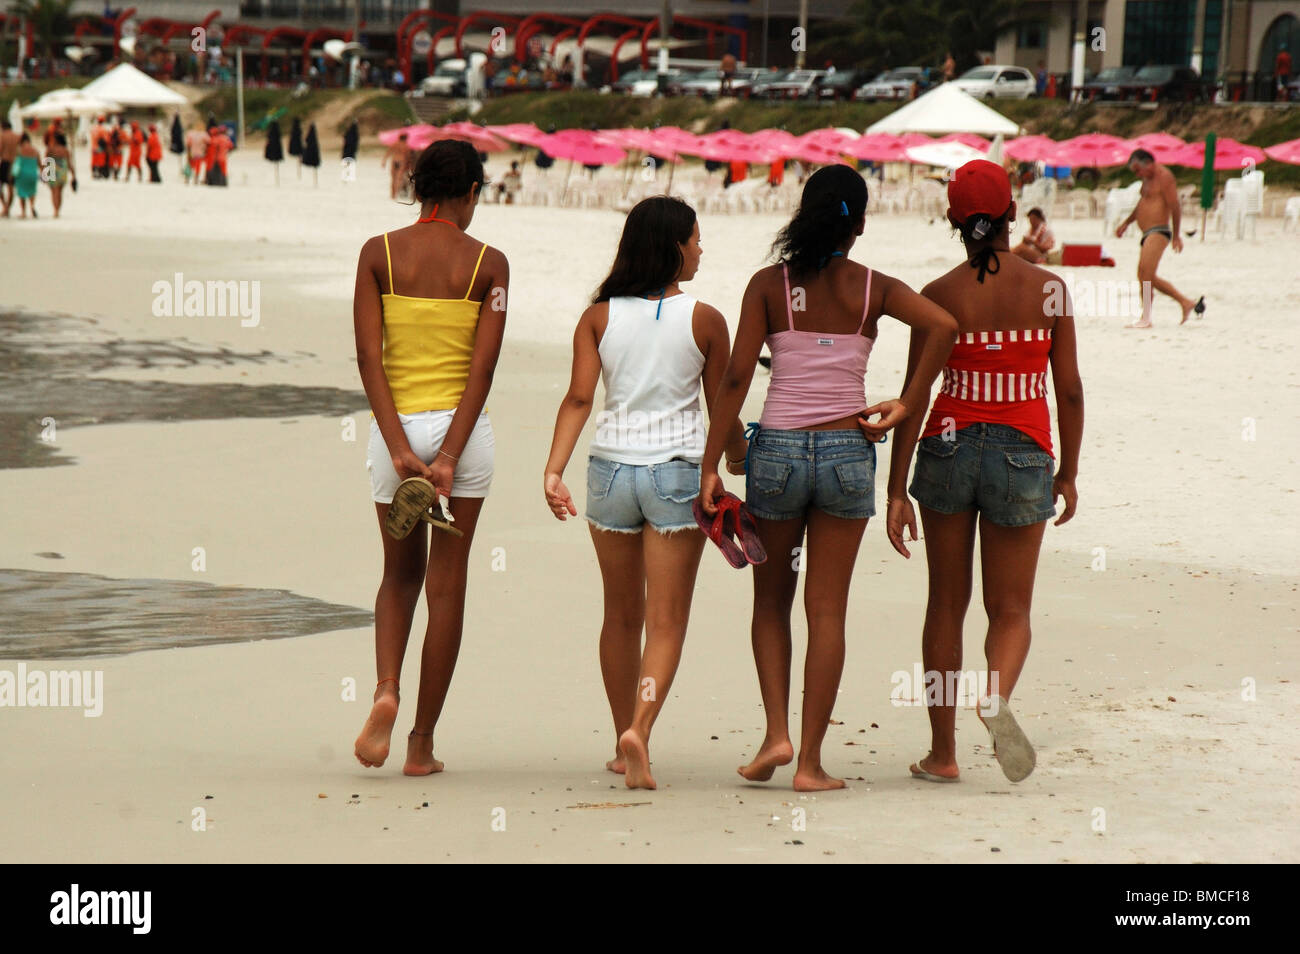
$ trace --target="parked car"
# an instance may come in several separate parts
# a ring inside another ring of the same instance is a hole
[[[772,70],[764,71],[760,70],[758,75],[751,82],[748,88],[741,94],[746,98],[766,98],[767,87],[784,81],[794,71],[786,70]]]
[[[431,75],[423,79],[419,87],[425,95],[455,97],[464,97],[467,93],[466,75],[467,71],[467,63],[465,59],[454,58],[441,61]]]
[[[853,97],[857,88],[865,77],[860,71],[851,69],[842,69],[827,75],[817,89],[817,99],[822,100],[847,100]]]
[[[679,77],[678,81],[671,85],[669,91],[674,95],[691,95],[709,98],[716,98],[721,94],[722,70],[709,70],[692,76]],[[748,68],[740,68],[735,71],[730,84],[730,95],[744,96],[751,87],[754,80],[763,75],[763,70]]]
[[[1172,65],[1142,67],[1131,79],[1120,86],[1122,99],[1130,99],[1136,101],[1205,101],[1208,97],[1208,89],[1197,72],[1189,67]]]
[[[1131,81],[1137,71],[1135,67],[1127,66],[1105,68],[1092,79],[1084,84],[1082,88],[1082,95],[1083,99],[1090,102],[1096,100],[1116,100],[1121,97],[1123,85]]]
[[[926,89],[926,70],[920,67],[903,67],[882,72],[872,80],[859,87],[852,97],[856,100],[872,102],[883,100],[905,100],[910,98],[914,84],[920,92]]]
[[[610,89],[614,92],[639,97],[649,97],[655,95],[659,88],[659,75],[657,69],[631,71],[621,74],[618,80],[611,85]],[[668,71],[668,83],[670,87],[683,77],[683,70],[671,68]]]
[[[1034,75],[1025,67],[988,65],[972,68],[953,81],[959,89],[979,99],[1009,98],[1026,99],[1035,93],[1036,83]]]
[[[817,89],[825,77],[825,72],[820,70],[793,70],[780,80],[768,84],[756,94],[768,99],[809,99],[817,96]]]

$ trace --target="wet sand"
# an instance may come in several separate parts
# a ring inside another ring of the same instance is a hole
[[[1123,332],[1119,317],[1090,313],[1078,319],[1089,418],[1076,520],[1047,532],[1035,600],[1035,644],[1013,706],[1040,752],[1036,773],[1014,786],[998,771],[972,712],[958,718],[963,784],[933,787],[906,777],[929,740],[924,708],[891,704],[891,676],[917,663],[925,589],[923,541],[905,563],[889,549],[878,520],[868,528],[850,600],[848,665],[825,752],[828,769],[850,779],[848,791],[807,797],[791,792],[789,768],[761,787],[734,775],[760,741],[762,720],[748,639],[749,579],[706,553],[681,672],[651,743],[658,792],[630,792],[600,767],[614,746],[598,672],[599,578],[585,526],[554,521],[542,502],[539,476],[567,375],[571,326],[610,257],[622,218],[607,211],[483,206],[470,230],[510,255],[514,285],[506,343],[489,404],[497,436],[497,474],[474,547],[462,657],[435,746],[448,771],[433,779],[401,777],[400,737],[411,725],[424,609],[417,611],[393,756],[382,770],[363,771],[350,752],[375,675],[370,628],[77,661],[105,671],[104,716],[49,709],[0,710],[9,744],[0,748],[0,775],[23,780],[0,793],[0,834],[13,861],[90,860],[956,861],[1296,861],[1300,852],[1293,796],[1300,782],[1295,479],[1297,449],[1294,237],[1266,219],[1255,242],[1211,241],[1165,259],[1168,277],[1210,302],[1206,319],[1179,330],[1173,304],[1159,303],[1154,332]],[[121,341],[178,341],[190,349],[288,358],[96,371],[114,381],[357,390],[349,301],[356,253],[365,237],[410,223],[410,210],[385,203],[379,174],[362,164],[360,183],[258,185],[262,162],[237,164],[229,193],[164,185],[145,207],[122,185],[90,184],[57,223],[0,224],[0,256],[19,278],[5,282],[0,310],[84,315]],[[294,408],[287,416],[128,421],[59,429],[59,448],[76,466],[0,470],[4,515],[0,567],[129,579],[193,581],[192,548],[206,551],[205,584],[288,592],[343,607],[369,607],[378,583],[380,544],[364,468],[365,412]],[[742,288],[780,222],[774,215],[703,217],[704,267],[691,292],[720,306],[733,326]],[[956,263],[948,231],[915,218],[874,216],[853,256],[919,286]],[[200,279],[260,279],[264,314],[256,329],[228,319],[157,319],[149,313],[149,287],[179,270]],[[884,321],[867,381],[871,401],[898,393],[907,339],[899,325]],[[1138,244],[1112,241],[1119,269],[1064,271],[1092,279],[1131,277]],[[78,283],[46,283],[40,266],[55,251],[78,264]],[[966,631],[967,668],[982,667],[978,580]],[[1097,221],[1054,221],[1058,238],[1096,240]],[[766,380],[758,378],[744,418],[756,419]],[[581,496],[584,440],[568,474]],[[192,808],[207,808],[208,830],[191,830]],[[803,653],[804,622],[795,614],[795,658]]]

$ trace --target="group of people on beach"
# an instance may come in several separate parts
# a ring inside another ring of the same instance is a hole
[[[611,268],[575,327],[571,381],[558,413],[542,492],[559,521],[580,513],[563,478],[603,378],[606,400],[587,459],[585,514],[602,576],[604,608],[598,652],[614,728],[614,754],[605,765],[631,788],[655,788],[648,745],[683,651],[698,565],[710,541],[737,568],[753,567],[751,639],[768,728],[756,754],[739,772],[747,780],[764,781],[796,757],[789,727],[792,605],[803,572],[808,635],[795,788],[804,792],[844,787],[823,765],[821,752],[845,659],[845,623],[855,558],[875,506],[876,445],[894,430],[886,512],[886,537],[903,558],[917,535],[916,499],[925,533],[930,585],[922,629],[922,658],[927,671],[958,673],[978,535],[987,625],[988,690],[977,707],[1007,778],[1024,779],[1035,766],[1034,750],[1008,706],[1028,655],[1034,578],[1046,523],[1064,501],[1057,525],[1075,513],[1084,410],[1072,313],[1048,305],[1057,277],[1012,253],[1009,237],[1017,212],[1004,171],[978,159],[957,170],[948,184],[949,220],[965,245],[961,262],[920,291],[848,258],[864,229],[868,187],[859,173],[845,166],[824,167],[807,180],[798,210],[773,243],[775,263],[756,271],[744,293],[734,347],[721,312],[682,291],[702,260],[700,227],[693,208],[675,197],[648,197],[629,212]],[[504,254],[467,235],[485,178],[479,155],[466,143],[445,141],[421,152],[410,177],[421,214],[413,225],[367,240],[360,253],[353,306],[358,365],[373,414],[367,460],[385,564],[374,611],[377,687],[354,753],[366,767],[385,763],[398,710],[400,674],[418,594],[427,593],[429,620],[421,656],[419,694],[403,772],[412,776],[442,771],[432,744],[460,646],[469,553],[493,470],[495,434],[484,409],[505,329],[509,266]],[[880,322],[888,315],[910,326],[911,340],[900,398],[867,406],[864,376]],[[909,767],[917,779],[946,783],[960,778],[954,732],[957,699],[944,691],[928,702],[931,749]],[[771,351],[771,377],[760,422],[745,429],[738,416],[764,345]],[[1051,365],[1061,444],[1055,453],[1046,399]],[[744,501],[726,491],[719,467],[746,480]],[[924,410],[936,377],[942,386],[928,418]],[[701,391],[710,413],[707,430],[700,412]]]
[[[188,183],[195,185],[202,184],[220,186],[228,186],[228,155],[235,145],[226,127],[210,119],[206,123],[199,118],[185,136],[185,149],[187,160],[185,175]]]
[[[45,154],[44,158],[34,143],[40,130],[15,130],[7,119],[0,119],[0,217],[9,218],[15,201],[19,204],[20,218],[38,218],[36,199],[41,180],[49,187],[54,218],[60,217],[65,188],[69,182],[76,188],[76,174],[67,138],[56,119],[46,130],[44,136]]]

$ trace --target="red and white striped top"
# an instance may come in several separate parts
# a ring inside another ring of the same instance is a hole
[[[922,436],[931,436],[949,429],[960,429],[975,423],[996,423],[1014,427],[1032,438],[1048,452],[1053,453],[1047,402],[1047,366],[1051,351],[1052,329],[1025,329],[1020,330],[967,332],[960,334],[942,374],[941,388]]]

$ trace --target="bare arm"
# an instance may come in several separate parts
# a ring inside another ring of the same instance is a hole
[[[717,465],[725,444],[730,440],[733,426],[748,393],[759,354],[767,334],[768,319],[759,279],[760,272],[752,278],[744,294],[736,339],[727,366],[710,407],[710,425],[701,467],[701,506],[710,515],[716,513],[715,499],[724,492],[717,470]]]
[[[885,282],[881,313],[889,314],[923,335],[920,351],[910,379],[906,381],[899,399],[905,407],[908,416],[914,416],[919,420],[928,404],[932,385],[946,362],[956,340],[958,326],[954,317],[946,310],[930,299],[917,293],[904,283],[887,276],[879,275]]]
[[[1175,251],[1180,251],[1182,246],[1181,237],[1181,203],[1177,190],[1177,183],[1172,173],[1167,173],[1163,192],[1170,211],[1172,232],[1171,243],[1175,245]]]
[[[711,423],[715,415],[715,399],[730,360],[730,341],[729,332],[722,314],[711,306],[700,302],[694,307],[693,326],[696,341],[705,357],[705,363],[701,377],[701,383]],[[724,449],[728,462],[740,460],[745,456],[747,448],[742,424],[737,415],[726,438]]]
[[[562,478],[592,407],[596,385],[601,372],[601,363],[598,351],[597,320],[603,321],[608,315],[608,303],[600,303],[587,308],[576,326],[573,342],[573,357],[570,386],[558,409],[551,451],[544,470],[544,491],[548,505],[558,519],[563,520],[569,515],[577,516],[577,509]]]
[[[375,270],[382,238],[376,237],[367,242],[360,253],[354,293],[354,332],[359,374],[373,414],[398,475],[404,478],[412,476],[430,477],[430,470],[411,450],[397,412],[382,361],[382,344],[383,336],[381,292]]]
[[[1053,483],[1053,497],[1065,496],[1065,510],[1054,524],[1059,525],[1069,520],[1075,512],[1077,501],[1077,492],[1075,488],[1084,422],[1084,395],[1077,363],[1076,332],[1072,311],[1072,304],[1067,297],[1065,314],[1057,319],[1054,327],[1050,359],[1057,405],[1057,413],[1061,447],[1056,476]]]

